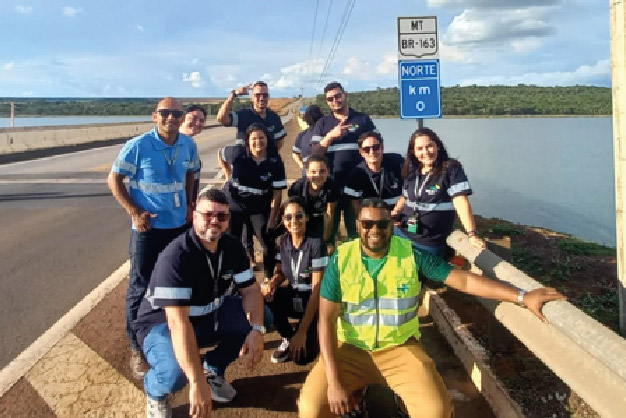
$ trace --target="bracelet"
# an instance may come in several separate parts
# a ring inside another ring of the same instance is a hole
[[[518,294],[517,297],[517,304],[521,307],[526,307],[525,303],[524,302],[524,297],[527,292],[524,290],[520,289]]]
[[[469,230],[471,231],[467,231],[468,236],[472,237],[473,236],[477,236],[477,234],[475,230]]]

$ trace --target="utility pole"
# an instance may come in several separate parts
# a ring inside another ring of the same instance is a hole
[[[612,89],[614,150],[616,217],[616,232],[617,254],[619,310],[620,333],[626,337],[626,244],[625,240],[626,216],[625,212],[626,206],[626,65],[625,61],[626,45],[625,31],[626,25],[626,7],[623,1],[609,0],[610,12],[611,46]]]
[[[10,102],[10,127],[14,127],[14,116],[15,118],[14,110],[15,106],[14,102]]]

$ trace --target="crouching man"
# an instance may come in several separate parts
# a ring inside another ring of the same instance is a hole
[[[193,215],[193,227],[170,243],[158,257],[145,298],[141,304],[135,326],[144,354],[151,368],[144,377],[144,386],[147,396],[147,418],[171,418],[171,410],[167,396],[189,384],[190,417],[211,417],[212,402],[230,402],[236,394],[235,390],[224,378],[225,368],[240,355],[247,355],[250,370],[260,361],[263,350],[263,299],[240,240],[225,234],[229,222],[229,208],[227,199],[221,191],[208,189],[200,192]],[[200,359],[198,348],[212,345],[217,342],[217,346]],[[241,298],[232,295],[238,289]]]
[[[540,288],[528,292],[464,271],[454,269],[440,258],[412,247],[410,241],[393,235],[393,224],[388,207],[382,199],[365,199],[362,204],[357,221],[359,238],[341,245],[331,258],[322,282],[319,312],[319,337],[321,356],[307,378],[300,395],[299,408],[301,418],[328,417],[346,414],[358,407],[358,396],[366,385],[377,383],[389,385],[403,400],[411,418],[449,418],[454,410],[445,386],[432,361],[421,346],[417,311],[420,288],[418,273],[466,293],[493,299],[522,304],[544,321],[541,311],[544,302],[565,298],[553,288]]]

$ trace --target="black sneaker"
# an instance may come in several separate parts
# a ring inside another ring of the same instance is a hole
[[[279,363],[286,362],[290,357],[290,344],[289,339],[283,338],[280,346],[276,349],[272,355],[271,360],[272,363]]]

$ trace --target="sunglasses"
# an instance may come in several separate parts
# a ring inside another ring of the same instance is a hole
[[[256,98],[268,98],[269,96],[269,94],[267,93],[256,93],[252,95]]]
[[[288,222],[292,221],[293,220],[295,216],[295,220],[301,221],[304,217],[304,214],[301,212],[297,213],[295,215],[289,214],[284,215],[284,220]]]
[[[327,96],[326,99],[327,102],[332,102],[338,100],[340,100],[342,97],[343,93],[339,93],[332,96]]]
[[[229,220],[230,216],[230,214],[225,212],[209,212],[195,211],[198,213],[202,215],[209,221],[214,218],[219,222],[225,222]]]
[[[376,152],[380,151],[381,147],[381,144],[377,144],[375,145],[369,146],[365,146],[361,147],[364,153],[368,154],[372,151]]]
[[[181,110],[163,109],[159,109],[156,111],[160,114],[159,115],[166,119],[171,115],[175,118],[178,119],[182,117],[184,112]]]
[[[391,220],[386,219],[384,220],[376,220],[378,221],[370,220],[361,220],[359,221],[362,227],[363,228],[367,230],[371,229],[376,225],[380,231],[388,228],[390,224]]]

